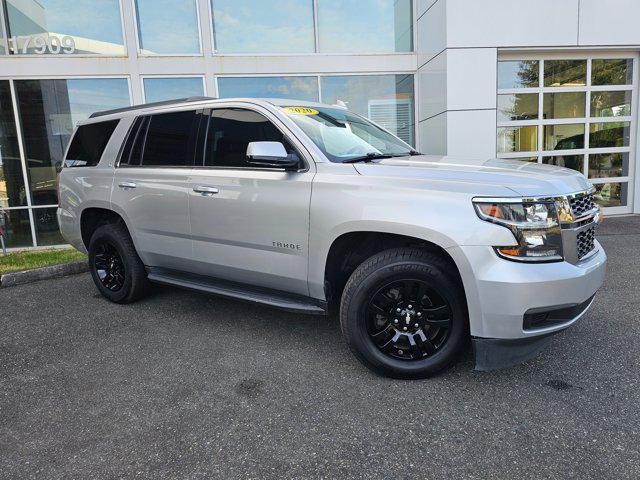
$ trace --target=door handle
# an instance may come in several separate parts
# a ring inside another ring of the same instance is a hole
[[[204,195],[213,195],[219,193],[219,189],[215,187],[205,186],[195,186],[193,189],[194,192],[203,194]]]
[[[121,182],[117,185],[121,188],[126,189],[132,189],[137,187],[137,185],[135,182],[131,182],[123,181],[125,182]]]

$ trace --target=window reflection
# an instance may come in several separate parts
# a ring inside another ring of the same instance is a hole
[[[0,207],[4,208],[20,206],[27,206],[27,201],[23,176],[14,116],[9,81],[0,81]]]
[[[281,77],[218,77],[218,89],[220,98],[242,97],[257,98],[285,98],[297,100],[318,101],[318,84],[317,77],[293,76],[285,76]]]
[[[521,127],[506,127],[497,129],[497,150],[501,153],[537,151],[538,147],[538,126],[523,126]]]
[[[498,96],[498,122],[525,120],[538,119],[538,94],[503,94]]]
[[[408,52],[413,50],[412,15],[412,9],[411,0],[318,0],[318,21],[319,51],[332,53],[343,52]]]
[[[543,101],[543,119],[570,118],[580,118],[585,117],[585,110],[586,94],[583,92],[564,92],[560,93],[545,93]]]
[[[570,86],[585,86],[586,82],[587,60],[545,60],[544,65],[544,85],[547,87]]]
[[[628,175],[629,165],[629,153],[607,153],[603,154],[589,154],[589,178],[597,178],[618,177]]]
[[[539,87],[539,61],[535,60],[529,61],[498,61],[498,89],[522,88]]]
[[[2,231],[4,241],[6,248],[27,247],[33,246],[33,242],[31,232],[31,227],[28,209],[24,209],[10,210],[0,209],[0,228]]]
[[[310,53],[315,51],[313,0],[237,0],[212,0],[215,43],[216,51],[223,53]]]
[[[326,76],[321,78],[322,103],[335,104],[340,101],[345,103],[350,110],[366,117],[390,131],[410,145],[414,145],[414,84],[413,75],[353,75],[349,76]]]
[[[38,246],[64,245],[66,242],[60,233],[56,212],[58,208],[54,207],[52,208],[37,208],[33,209],[33,215],[36,234],[36,239]]]
[[[594,198],[597,203],[603,207],[626,206],[627,202],[626,201],[627,197],[628,183],[611,183],[595,184],[596,192]]]
[[[544,150],[561,150],[580,149],[584,147],[584,134],[585,128],[584,124],[564,124],[560,125],[548,125],[544,126]]]
[[[19,113],[23,131],[24,143],[32,201],[33,205],[57,205],[56,174],[62,163],[64,152],[76,122],[87,117],[93,112],[126,106],[130,105],[128,87],[126,79],[82,79],[78,80],[19,80],[15,81]]]
[[[119,4],[118,0],[75,0],[71,3],[67,0],[7,0],[6,4],[9,29],[9,36],[17,39],[11,47],[16,54],[88,54],[121,55],[125,53]]]
[[[592,123],[590,126],[590,147],[593,148],[620,147],[629,146],[630,140],[630,122],[611,122],[609,123]]]
[[[144,78],[143,83],[144,87],[145,101],[147,103],[204,95],[203,77],[155,77],[153,78]]]
[[[627,116],[631,115],[631,91],[595,91],[591,93],[591,117],[610,117]]]
[[[141,53],[146,54],[196,54],[200,52],[199,31],[198,20],[195,0],[136,0],[136,5],[138,25],[138,31]]]
[[[592,85],[628,85],[632,84],[633,59],[592,59]]]

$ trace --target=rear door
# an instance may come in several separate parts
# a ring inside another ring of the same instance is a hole
[[[201,111],[185,110],[138,117],[125,144],[120,163],[116,170],[111,200],[113,208],[126,218],[139,254],[146,265],[183,270],[188,270],[192,254],[188,205],[195,146]]]
[[[309,222],[311,187],[315,166],[309,157],[303,158],[303,146],[288,134],[286,129],[272,113],[257,108],[217,108],[213,110],[206,129],[206,144],[202,165],[196,167],[191,174],[190,211],[195,266],[199,273],[228,280],[300,294],[308,295],[307,274]],[[297,171],[260,167],[248,164],[246,154],[248,144],[255,141],[276,141],[284,144],[290,155],[298,155],[300,162]]]

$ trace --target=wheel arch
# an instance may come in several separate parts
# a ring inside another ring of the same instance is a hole
[[[349,277],[358,266],[366,259],[382,251],[393,248],[409,247],[418,248],[433,252],[445,260],[451,267],[451,273],[464,289],[460,270],[454,259],[447,251],[445,246],[434,241],[433,237],[409,235],[402,233],[391,232],[387,230],[368,230],[354,230],[343,232],[335,237],[327,247],[322,270],[322,284],[324,297],[330,305],[335,306]]]
[[[86,249],[88,250],[91,237],[96,230],[102,225],[114,223],[121,223],[126,227],[131,235],[131,232],[122,216],[118,213],[108,208],[100,207],[89,207],[82,210],[80,217],[80,231],[82,242]]]

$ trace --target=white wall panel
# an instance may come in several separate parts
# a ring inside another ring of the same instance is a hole
[[[426,12],[428,8],[432,6],[437,0],[415,0],[416,2],[416,18],[418,18]]]
[[[418,21],[416,26],[417,30],[417,42],[416,49],[418,66],[424,65],[428,61],[446,48],[446,0],[438,0]]]
[[[454,47],[568,46],[576,46],[578,35],[578,0],[446,0],[447,34],[447,47]],[[603,7],[611,2],[601,0]]]
[[[418,119],[423,120],[443,112],[447,109],[447,51],[445,51],[435,57],[419,70],[416,79],[419,92]]]
[[[423,153],[432,154],[446,155],[447,151],[447,113],[444,113],[420,122],[418,126],[420,142],[418,146],[418,150]]]
[[[496,108],[497,62],[497,48],[476,48],[474,49],[447,49],[446,54],[447,81],[446,79],[447,110],[480,109]]]
[[[447,136],[447,155],[461,157],[473,158],[483,160],[496,157],[496,110],[470,110],[468,111],[451,111],[447,112],[446,132]]]
[[[580,22],[579,39],[580,45],[640,45],[640,1],[636,0],[581,0],[580,9]]]

